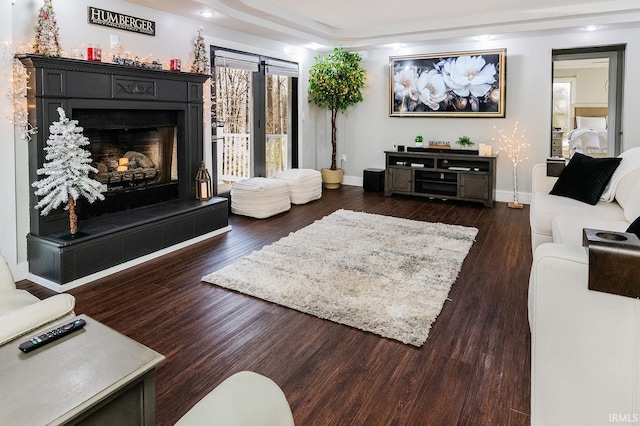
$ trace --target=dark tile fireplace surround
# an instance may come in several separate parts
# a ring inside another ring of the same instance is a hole
[[[79,234],[70,239],[68,213],[61,208],[44,217],[34,208],[30,209],[30,232],[27,238],[29,272],[50,282],[62,285],[228,226],[228,199],[216,197],[207,201],[195,200],[195,176],[203,155],[203,86],[206,76],[188,73],[161,71],[61,58],[48,58],[36,55],[20,55],[20,59],[30,73],[28,99],[30,123],[39,129],[37,135],[29,144],[29,177],[31,183],[38,178],[36,171],[44,162],[44,147],[49,136],[49,124],[60,119],[56,109],[62,105],[68,117],[77,120],[91,143],[87,148],[100,172],[94,177],[106,185],[105,201],[97,201],[91,204],[83,200],[78,203]],[[131,157],[125,167],[119,167],[118,159]],[[35,206],[37,200],[31,189],[30,206]]]

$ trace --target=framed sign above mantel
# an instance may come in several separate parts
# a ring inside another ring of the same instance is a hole
[[[90,6],[88,6],[88,23],[113,28],[139,33],[152,36],[155,36],[155,21],[135,17]]]
[[[390,117],[481,117],[500,118],[505,117],[506,49],[390,57],[389,67],[390,85]]]

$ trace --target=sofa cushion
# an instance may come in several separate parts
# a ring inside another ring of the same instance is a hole
[[[0,290],[0,318],[7,314],[40,301],[37,297],[24,290]]]
[[[586,228],[612,231],[617,232],[625,232],[629,223],[625,220],[613,220],[601,218],[595,218],[587,216],[580,216],[558,215],[552,221],[552,226],[553,242],[558,243],[578,246],[582,246],[583,240],[583,229]]]
[[[626,232],[634,234],[640,238],[640,217],[636,218],[626,230]]]
[[[542,193],[533,193],[530,209],[530,224],[532,232],[539,234],[552,236],[552,220],[555,216],[562,215],[582,216],[622,221],[625,221],[625,214],[621,207],[615,202],[610,203],[601,201],[594,205],[590,205],[570,198]]]
[[[621,160],[619,167],[615,171],[606,187],[604,192],[600,198],[605,201],[613,201],[614,197],[620,204],[624,206],[625,198],[629,197],[629,183],[625,185],[625,181],[635,181],[640,175],[640,147],[636,147],[627,150],[618,156]]]
[[[631,195],[625,200],[625,204],[623,207],[625,217],[628,222],[634,221],[640,214],[640,175],[639,178],[634,182],[629,191]]]
[[[572,198],[589,204],[594,205],[598,202],[614,172],[622,160],[621,158],[593,158],[576,152],[560,175],[550,193],[550,194]]]

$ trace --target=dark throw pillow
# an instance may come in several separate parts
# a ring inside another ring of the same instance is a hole
[[[632,233],[639,237],[640,239],[640,217],[637,217],[631,224],[627,229],[626,232],[628,233]]]
[[[622,160],[621,158],[593,158],[579,153],[575,153],[558,178],[550,194],[572,198],[592,205],[596,204],[600,198],[606,186],[614,172]]]

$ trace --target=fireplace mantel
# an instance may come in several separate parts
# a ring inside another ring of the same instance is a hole
[[[28,103],[30,124],[38,129],[38,133],[29,143],[29,181],[33,182],[38,179],[37,170],[43,166],[46,142],[49,136],[49,125],[59,119],[57,108],[63,107],[68,117],[74,119],[74,111],[86,118],[88,112],[117,111],[121,114],[102,114],[116,117],[125,116],[120,125],[125,129],[132,124],[128,117],[149,117],[149,111],[156,111],[166,120],[167,113],[175,119],[177,170],[177,195],[168,201],[153,201],[149,205],[116,213],[117,223],[112,232],[95,224],[112,222],[108,212],[79,221],[79,231],[101,229],[82,238],[68,239],[64,235],[69,229],[68,212],[60,208],[43,217],[34,207],[38,199],[30,189],[30,232],[27,243],[30,272],[58,284],[63,284],[123,263],[156,250],[163,250],[173,244],[180,243],[229,226],[227,199],[218,198],[205,202],[195,200],[195,176],[199,165],[203,158],[203,83],[208,79],[207,75],[142,68],[65,58],[55,58],[27,54],[17,56],[29,73]],[[124,245],[133,238],[144,242],[146,232],[159,244],[139,245],[133,251]]]

